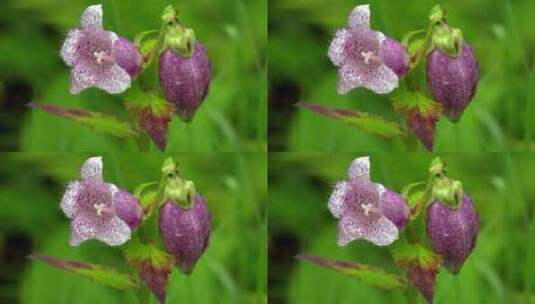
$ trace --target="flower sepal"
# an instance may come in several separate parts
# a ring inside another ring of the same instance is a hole
[[[146,284],[161,303],[165,303],[166,296],[166,292],[168,285],[169,273],[170,275],[174,262],[173,257],[166,252],[154,243],[142,243],[139,239],[135,238],[124,248],[124,254],[128,264],[137,268],[139,272],[140,279]]]
[[[440,202],[449,208],[455,210],[459,208],[463,199],[463,191],[462,184],[460,181],[449,178],[446,174],[446,164],[438,157],[432,161],[429,170],[430,175],[426,193],[426,199],[428,204],[434,201],[438,201]]]
[[[168,130],[168,127],[174,112],[174,105],[159,97],[155,94],[150,92],[144,92],[135,87],[129,91],[125,98],[125,104],[127,109],[137,117],[139,124],[143,130],[152,140],[160,150],[164,151],[166,146]]]

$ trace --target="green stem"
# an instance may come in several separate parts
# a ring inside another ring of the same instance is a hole
[[[139,304],[149,304],[150,298],[150,291],[146,285],[142,283],[138,293]]]

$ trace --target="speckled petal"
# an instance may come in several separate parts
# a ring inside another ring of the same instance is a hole
[[[363,86],[361,74],[356,66],[348,64],[343,66],[339,70],[338,83],[337,90],[339,94],[347,94],[351,90],[355,88]]]
[[[69,183],[61,201],[60,206],[62,210],[68,218],[72,218],[74,216],[76,209],[76,201],[77,195],[80,189],[80,184],[77,180],[73,182]]]
[[[81,169],[81,179],[83,180],[87,180],[102,181],[102,174],[103,168],[102,159],[101,155],[96,157],[92,157],[87,159],[84,163]]]
[[[97,29],[102,28],[102,20],[103,18],[102,5],[98,4],[99,5],[94,5],[87,7],[82,16],[80,22],[82,27],[85,28],[93,28]]]
[[[98,231],[97,224],[92,218],[86,217],[77,217],[71,221],[71,233],[70,246],[79,246],[83,242],[90,239],[94,239],[96,236]]]
[[[348,175],[350,179],[352,179],[358,177],[362,177],[368,179],[370,179],[370,161],[368,156],[364,157],[361,157],[357,158],[352,162],[348,171]]]
[[[362,81],[362,85],[367,88],[379,94],[387,94],[391,92],[399,86],[399,80],[397,74],[385,65],[381,64],[374,72],[363,77]]]
[[[331,195],[328,203],[328,207],[330,211],[335,218],[340,218],[342,215],[344,211],[344,198],[346,191],[348,182],[343,181],[342,182],[338,182],[335,186]]]
[[[364,27],[369,28],[370,26],[370,9],[369,5],[359,5],[354,8],[349,16],[348,23],[350,27]]]
[[[69,31],[60,51],[60,55],[66,64],[70,66],[74,65],[79,55],[77,51],[76,47],[81,35],[79,29],[74,29]]]
[[[360,222],[360,217],[355,217],[347,216],[342,218],[339,222],[338,227],[338,238],[337,242],[338,246],[345,246],[352,241],[364,238],[363,237],[363,223]]]
[[[99,77],[95,84],[95,86],[111,94],[118,94],[123,92],[130,87],[131,83],[131,78],[129,74],[123,69],[116,64],[114,64],[111,68],[107,70],[101,75]]]
[[[123,244],[128,241],[131,237],[131,230],[127,224],[118,217],[114,216],[106,225],[99,227],[96,237],[99,240],[111,246],[119,246]]]
[[[362,235],[363,233],[363,238],[373,243],[378,246],[385,246],[389,245],[398,239],[399,232],[397,228],[394,223],[393,223],[384,216],[382,216],[378,219],[373,221],[369,221],[363,228]]]
[[[345,43],[349,35],[349,31],[346,29],[341,29],[336,32],[334,37],[329,47],[328,56],[334,65],[339,66],[344,62],[346,58]]]

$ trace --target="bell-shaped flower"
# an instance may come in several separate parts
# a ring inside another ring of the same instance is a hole
[[[131,238],[131,230],[139,225],[142,214],[142,210],[137,199],[132,195],[110,183],[104,183],[102,175],[102,157],[93,157],[86,160],[82,167],[80,180],[71,182],[63,196],[60,206],[67,217],[71,219],[71,236],[70,245],[77,246],[88,239],[97,239],[111,246],[122,245]]]
[[[338,230],[338,246],[345,246],[353,240],[364,239],[380,246],[385,246],[390,244],[398,238],[399,231],[408,223],[409,209],[405,200],[397,193],[387,189],[381,184],[373,183],[370,179],[370,163],[368,157],[361,157],[354,160],[349,169],[349,179],[337,183],[331,195],[328,205],[329,210],[335,218],[339,219]]]
[[[364,87],[380,94],[387,94],[399,86],[399,78],[404,76],[408,71],[409,57],[405,48],[396,40],[386,37],[382,32],[370,30],[370,12],[369,5],[358,5],[350,14],[347,28],[338,29],[328,51],[328,55],[333,64],[339,67],[338,80],[338,92],[343,95],[355,88]]]
[[[103,14],[101,5],[93,5],[86,8],[81,18],[81,27],[70,30],[62,47],[60,54],[66,64],[72,67],[71,74],[71,93],[76,94],[87,88],[96,87],[113,94],[123,93],[131,84],[131,77],[138,73],[142,58],[140,54],[133,45],[113,32],[104,30],[102,24]]]

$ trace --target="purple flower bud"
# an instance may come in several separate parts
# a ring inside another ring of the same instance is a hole
[[[202,197],[198,195],[195,198],[193,206],[189,208],[183,208],[170,201],[166,202],[160,210],[159,219],[159,224],[160,234],[167,252],[173,255],[178,268],[185,273],[190,273],[193,269],[196,263],[207,247],[209,240],[211,229],[211,216]]]
[[[133,230],[138,227],[142,219],[143,211],[136,197],[126,191],[119,188],[114,198],[115,200],[114,208],[115,210],[115,214]]]
[[[386,188],[382,195],[381,200],[379,204],[379,208],[384,216],[394,224],[400,230],[404,228],[408,224],[409,218],[410,210],[405,199],[400,195],[396,192],[395,192]]]
[[[409,69],[409,56],[407,51],[405,47],[401,45],[398,41],[390,37],[386,37],[381,43],[380,52],[380,56],[384,64],[397,74],[399,78],[403,78],[407,73]]]
[[[164,112],[159,113],[151,112],[151,109],[146,109],[144,110],[140,110],[138,114],[138,119],[143,129],[151,138],[161,151],[165,151],[168,129],[169,122],[171,121],[172,115],[172,110],[168,113]]]
[[[448,207],[443,203],[435,201],[427,208],[427,233],[434,251],[442,256],[444,265],[450,272],[455,273],[459,271],[467,257],[468,257],[475,245],[479,227],[479,217],[474,208],[471,199],[464,194],[462,202],[459,208],[455,210]]]
[[[425,267],[421,267],[417,265],[412,265],[408,268],[407,275],[410,281],[420,292],[424,297],[428,303],[433,303],[434,289],[437,271],[431,268],[427,269]]]
[[[169,49],[165,51],[160,55],[159,68],[159,74],[160,80],[166,99],[174,104],[177,113],[183,120],[188,121],[192,118],[196,111],[203,101],[208,92],[211,79],[211,64],[206,54],[206,50],[200,43],[196,43],[194,51],[191,56],[186,58],[181,56]]]
[[[113,44],[113,48],[112,50],[115,62],[133,78],[137,76],[141,69],[142,63],[142,58],[141,54],[135,45],[126,39],[122,37],[118,37]]]
[[[423,113],[417,108],[408,111],[407,116],[407,122],[410,128],[415,135],[425,147],[427,150],[432,151],[434,143],[436,124],[438,120],[438,116],[437,112]]]
[[[143,264],[140,268],[139,276],[151,290],[158,299],[161,304],[164,304],[166,299],[166,291],[168,283],[168,278],[171,270],[164,268],[160,269],[149,264]]]
[[[457,58],[453,58],[444,52],[438,49],[434,49],[428,56],[427,69],[427,79],[428,85],[436,101],[440,102],[443,106],[445,115],[454,121],[458,120],[466,107],[469,103],[475,94],[478,81],[478,64],[471,46],[465,42],[461,52]]]

